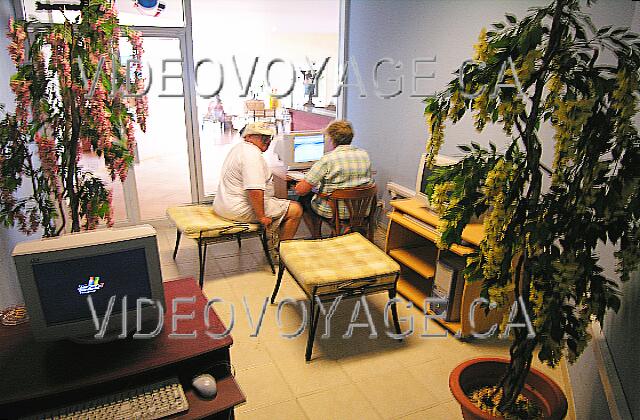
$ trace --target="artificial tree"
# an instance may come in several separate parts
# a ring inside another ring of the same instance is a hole
[[[93,0],[82,4],[78,17],[73,22],[66,18],[63,24],[41,25],[31,22],[10,20],[8,37],[11,41],[8,50],[17,70],[9,82],[16,98],[16,114],[6,114],[0,124],[0,221],[6,226],[18,225],[24,233],[32,233],[42,227],[45,236],[55,236],[64,229],[66,222],[65,213],[70,218],[71,231],[94,228],[101,218],[113,225],[111,193],[100,178],[82,168],[78,163],[82,153],[93,152],[103,158],[113,181],[117,176],[123,182],[134,158],[135,142],[135,122],[145,132],[147,109],[146,97],[138,94],[144,86],[141,61],[143,51],[140,34],[120,25],[112,0]],[[124,66],[120,62],[119,45],[121,36],[132,42],[133,59]],[[20,187],[25,180],[30,183],[30,192],[24,196]],[[56,216],[62,221],[56,225]]]
[[[536,334],[531,339],[526,328],[513,329],[509,367],[495,389],[498,412],[510,413],[525,382],[536,349],[540,360],[553,367],[565,356],[574,362],[590,339],[588,327],[593,320],[603,323],[607,309],[617,310],[620,304],[617,282],[604,276],[596,249],[600,243],[616,246],[617,271],[624,282],[640,263],[640,138],[633,119],[637,111],[640,59],[640,39],[626,28],[604,27],[597,29],[576,0],[557,0],[545,7],[533,8],[522,21],[507,13],[505,23],[494,23],[491,32],[481,32],[474,59],[461,69],[445,90],[426,100],[425,114],[430,132],[427,148],[429,159],[433,159],[443,142],[446,120],[456,124],[466,113],[472,113],[477,130],[482,131],[488,123],[500,124],[510,140],[502,152],[491,144],[487,150],[476,143],[459,146],[466,156],[457,164],[436,172],[430,193],[443,218],[441,245],[446,247],[461,239],[461,232],[474,216],[484,215],[485,236],[477,252],[467,260],[466,281],[483,281],[483,297],[500,304],[521,297]],[[554,147],[553,164],[546,175],[541,161],[543,147]],[[551,126],[555,133],[552,139],[541,136],[541,128]],[[519,310],[514,321],[525,323],[524,312]]]

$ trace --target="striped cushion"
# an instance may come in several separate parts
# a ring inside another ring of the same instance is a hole
[[[213,210],[212,206],[208,205],[189,205],[172,207],[167,209],[167,214],[169,218],[183,234],[190,238],[197,239],[201,234],[205,238],[215,238],[224,235],[232,235],[238,233],[257,231],[261,225],[253,223],[238,222],[223,218],[217,215]]]
[[[372,278],[371,282],[377,284],[393,281],[400,268],[396,262],[375,245],[358,233],[352,233],[347,235],[317,240],[293,240],[281,242],[280,247],[280,257],[287,269],[307,291],[311,292],[314,286],[322,286],[322,293],[328,293],[337,290],[340,283],[361,279]]]

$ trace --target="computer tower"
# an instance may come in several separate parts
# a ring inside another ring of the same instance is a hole
[[[440,299],[443,303],[431,303],[430,308],[433,313],[440,315],[446,312],[445,321],[450,322],[460,322],[461,314],[462,295],[464,287],[464,278],[462,272],[466,264],[466,259],[451,253],[442,251],[437,262],[431,297]]]

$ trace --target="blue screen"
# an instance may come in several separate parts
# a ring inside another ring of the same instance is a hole
[[[144,248],[130,250],[69,260],[37,264],[33,266],[34,274],[42,309],[47,325],[52,325],[92,318],[87,299],[91,295],[96,313],[101,316],[105,313],[110,297],[117,296],[113,313],[122,312],[122,297],[127,296],[127,304],[128,310],[136,308],[136,298],[151,298],[151,292],[145,252]]]
[[[293,145],[294,149],[294,162],[297,163],[311,162],[319,160],[324,155],[324,135],[322,134],[315,135],[295,136]]]

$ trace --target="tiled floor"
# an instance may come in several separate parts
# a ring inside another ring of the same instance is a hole
[[[208,298],[219,297],[230,304],[216,304],[216,310],[229,326],[231,319],[230,302],[234,305],[235,323],[232,334],[234,340],[231,355],[237,379],[248,401],[235,409],[238,419],[393,419],[462,419],[459,408],[448,390],[448,373],[463,360],[482,355],[508,355],[508,343],[501,340],[465,343],[450,337],[421,337],[425,332],[424,318],[418,309],[399,308],[400,317],[413,318],[414,334],[400,343],[385,336],[384,311],[386,293],[366,297],[377,332],[377,338],[370,338],[370,328],[355,328],[351,339],[342,338],[351,320],[355,300],[342,302],[331,320],[329,338],[320,338],[325,330],[325,323],[320,323],[310,364],[305,362],[306,331],[296,338],[288,339],[280,335],[297,331],[303,318],[301,306],[283,305],[278,323],[278,306],[267,304],[263,322],[255,338],[256,325],[266,298],[270,296],[275,280],[269,269],[257,238],[244,241],[241,249],[233,242],[210,246],[208,256],[204,291]],[[159,239],[164,281],[186,276],[197,276],[197,249],[194,241],[183,240],[175,263],[171,257],[175,235],[174,229],[159,229]],[[304,295],[287,274],[278,295],[278,302],[287,297],[303,301]],[[562,386],[564,382],[561,369],[542,368]],[[427,326],[427,334],[442,335],[444,330],[431,321]],[[367,322],[361,309],[357,322]],[[408,328],[409,322],[402,322],[403,329]],[[246,315],[248,307],[251,319]]]

